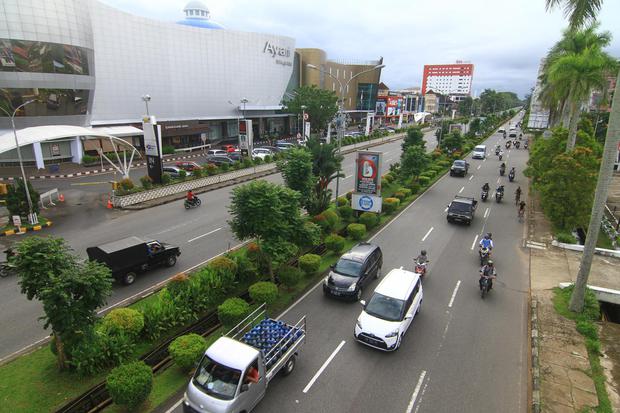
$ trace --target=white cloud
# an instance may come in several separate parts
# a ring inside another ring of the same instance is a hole
[[[545,12],[545,0],[471,0],[467,1],[447,0],[397,0],[392,2],[343,0],[307,0],[303,2],[280,0],[206,0],[212,19],[230,29],[272,33],[290,36],[296,39],[297,47],[317,47],[327,51],[329,58],[340,59],[373,60],[383,55],[386,67],[382,72],[382,80],[392,88],[420,85],[424,64],[449,63],[458,59],[470,61],[475,64],[474,89],[480,91],[487,87],[518,92],[522,96],[534,85],[539,61],[559,38],[566,22],[560,11]],[[132,13],[160,20],[175,21],[184,18],[182,10],[187,0],[102,0],[107,4]],[[620,2],[605,0],[600,16],[601,28],[612,32],[615,38],[608,52],[620,57]]]

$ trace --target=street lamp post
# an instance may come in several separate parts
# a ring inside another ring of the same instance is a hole
[[[145,103],[146,107],[146,112],[148,117],[150,117],[148,103],[150,102],[151,98],[151,96],[147,94],[143,96],[142,95],[142,99]]]
[[[304,140],[306,139],[305,132],[305,122],[306,124],[305,115],[305,111],[307,107],[306,105],[301,105],[300,107],[302,110],[302,133],[301,131],[302,140]]]
[[[334,79],[339,84],[339,93],[340,97],[339,101],[337,126],[338,128],[338,147],[337,145],[338,152],[340,155],[341,144],[346,126],[346,118],[344,112],[344,91],[347,89],[350,82],[361,75],[372,71],[380,69],[385,67],[385,65],[379,65],[361,72],[353,76],[343,85],[339,79],[328,72],[312,64],[306,64],[307,67],[318,71]],[[338,168],[336,180],[336,200],[339,195],[339,182],[340,168]]]
[[[245,119],[245,113],[246,107],[246,103],[250,102],[249,101],[247,98],[242,98],[240,102],[243,104],[243,119]]]
[[[0,108],[5,113],[10,117],[12,127],[14,134],[15,143],[19,162],[27,200],[29,209],[28,219],[30,224],[34,224],[38,223],[38,218],[33,211],[33,206],[32,201],[28,187],[28,182],[26,178],[20,147],[18,141],[17,133],[14,118],[18,110],[22,108],[31,103],[35,102],[34,99],[26,102],[17,107],[11,114],[1,107]]]

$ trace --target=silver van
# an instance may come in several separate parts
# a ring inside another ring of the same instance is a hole
[[[486,156],[486,145],[477,145],[473,150],[472,154],[472,158],[475,159],[484,159]]]

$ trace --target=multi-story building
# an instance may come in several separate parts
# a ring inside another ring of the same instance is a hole
[[[288,134],[294,121],[289,115],[281,113],[281,101],[293,72],[295,40],[286,36],[228,30],[210,21],[208,8],[201,1],[191,0],[184,9],[186,18],[176,23],[153,20],[123,12],[96,0],[21,0],[3,2],[0,17],[0,107],[11,112],[24,102],[37,99],[17,112],[16,123],[18,128],[49,125],[67,125],[106,128],[114,136],[115,128],[133,126],[134,135],[141,135],[141,119],[148,109],[162,126],[163,144],[184,148],[203,144],[237,136],[237,119],[242,116],[252,119],[255,138],[267,133]],[[71,152],[80,146],[66,140],[58,143],[40,142],[24,147],[23,154],[28,163],[57,162],[76,158]],[[0,134],[11,128],[9,118],[0,110]],[[8,163],[16,159],[15,149],[0,154],[0,162]],[[126,138],[136,145],[142,140],[139,136]],[[147,108],[142,97],[148,94],[151,98]]]
[[[607,83],[605,92],[598,90],[592,91],[589,101],[588,109],[595,112],[600,111],[607,112],[611,112],[611,103],[616,86],[616,82],[617,80],[616,75],[612,74],[607,76]]]
[[[536,85],[532,93],[530,104],[530,110],[527,127],[531,129],[546,129],[549,125],[549,121],[550,113],[548,109],[544,107],[540,99],[540,95],[542,86],[540,79],[542,73],[544,62],[542,58],[539,68]]]
[[[431,90],[445,95],[458,94],[470,95],[473,78],[474,68],[474,64],[458,61],[453,64],[446,64],[426,65],[424,66],[422,86],[422,94],[425,95]]]
[[[376,106],[377,92],[381,74],[381,69],[362,74],[350,81],[357,74],[383,63],[383,58],[371,61],[349,61],[328,59],[325,51],[314,48],[298,48],[296,52],[296,63],[299,68],[298,86],[309,86],[314,85],[325,90],[332,90],[338,95],[340,87],[338,83],[332,76],[339,80],[344,87],[349,82],[343,91],[344,107],[347,112],[352,113],[358,111],[364,112],[373,111]],[[310,68],[308,64],[316,66],[321,71]],[[327,76],[324,72],[329,73]]]

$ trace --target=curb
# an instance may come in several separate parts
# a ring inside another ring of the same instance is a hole
[[[531,408],[533,413],[540,413],[541,408],[540,397],[540,380],[539,357],[539,344],[538,340],[539,336],[537,310],[537,301],[534,297],[531,302],[531,348],[531,360],[532,382],[532,403]]]
[[[30,228],[26,227],[20,227],[19,230],[11,229],[12,230],[7,230],[0,232],[0,237],[7,236],[9,236],[17,234],[22,234],[28,232],[39,231],[43,229],[44,228],[51,227],[52,225],[52,221],[47,221],[47,223],[43,224],[36,225]]]

